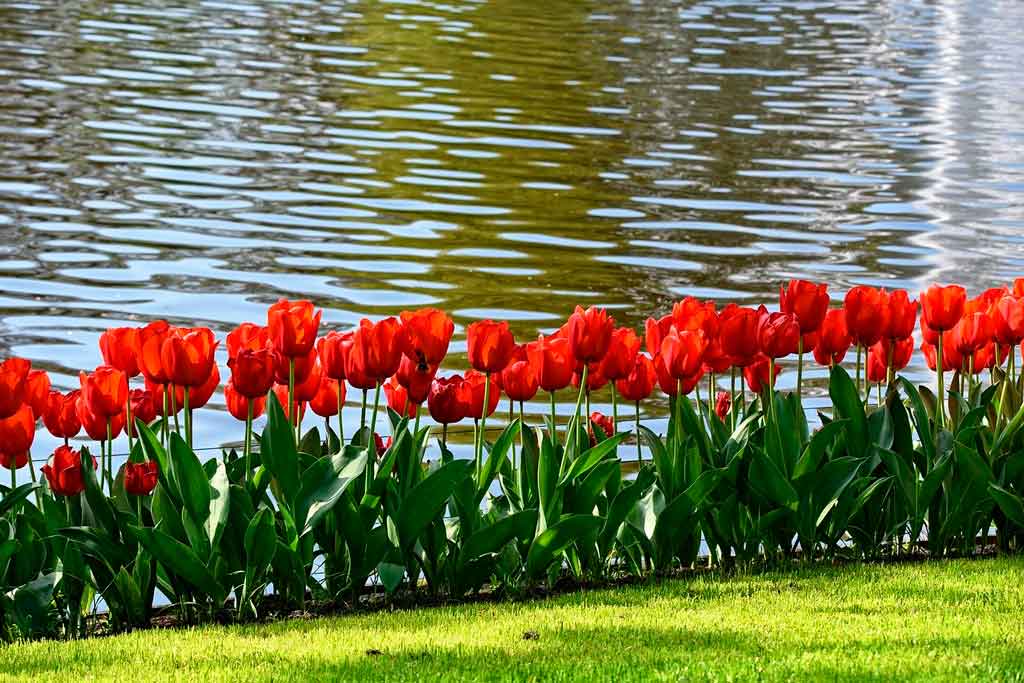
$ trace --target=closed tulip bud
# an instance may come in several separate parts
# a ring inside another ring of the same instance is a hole
[[[516,346],[515,341],[507,322],[495,322],[488,319],[471,324],[467,329],[467,350],[469,362],[472,368],[482,373],[497,373],[504,369],[512,359]]]
[[[255,350],[243,348],[237,351],[235,355],[229,358],[228,365],[231,371],[231,381],[235,391],[248,398],[254,398],[264,397],[273,385],[275,380],[275,372],[279,358],[273,348],[265,346]]]
[[[316,310],[312,302],[306,300],[296,301],[281,299],[268,309],[268,335],[271,344],[280,355],[289,358],[305,356],[314,348],[323,311]]]
[[[718,391],[716,395],[715,406],[714,411],[718,418],[724,421],[730,411],[732,398],[730,393],[727,391]]]
[[[942,361],[943,371],[956,371],[963,369],[963,358],[957,351],[955,345],[951,342],[952,332],[945,332],[942,334],[943,344],[943,356]],[[926,364],[930,370],[935,371],[937,367],[936,346],[925,341],[921,345],[921,349],[926,361]]]
[[[910,300],[908,294],[905,290],[895,290],[887,296],[888,312],[888,327],[884,337],[891,340],[904,339],[913,335],[917,320],[918,302]]]
[[[58,496],[68,497],[76,495],[85,490],[85,484],[81,453],[67,446],[59,446],[48,459],[48,463],[41,468],[51,491]],[[94,470],[98,467],[95,457],[91,457]]]
[[[28,453],[35,437],[35,419],[31,407],[27,404],[23,404],[14,414],[0,419],[0,455],[3,459],[0,462],[4,467],[17,469],[25,465],[28,460]]]
[[[963,315],[966,302],[966,290],[958,285],[941,286],[936,284],[929,287],[920,297],[923,313],[923,323],[932,330],[941,332],[952,329],[960,320]]]
[[[345,398],[344,383],[322,374],[319,388],[316,394],[310,401],[309,406],[315,414],[326,418],[338,415]]]
[[[436,366],[442,362],[446,355],[454,330],[454,322],[442,311],[430,307],[411,312],[403,311],[400,315],[402,326],[402,345],[404,353],[410,360],[424,366]]]
[[[692,375],[679,379],[673,376],[668,370],[663,357],[659,354],[653,358],[653,363],[658,384],[662,391],[669,396],[687,395],[692,392],[703,377],[703,371],[701,367]]]
[[[51,390],[48,396],[46,408],[43,414],[43,422],[47,429],[54,437],[68,439],[75,437],[81,431],[81,423],[78,417],[77,408],[80,397],[80,390],[74,390],[65,394],[59,391]]]
[[[830,300],[826,284],[816,284],[803,280],[791,280],[785,288],[780,288],[780,311],[795,316],[801,335],[819,330],[828,309]]]
[[[218,344],[209,328],[176,328],[166,338],[161,349],[161,360],[169,382],[178,386],[197,387],[207,381],[215,361],[214,354]]]
[[[137,357],[140,329],[132,327],[109,328],[101,334],[99,341],[100,350],[105,364],[116,368],[122,371],[130,378],[140,375],[140,369]]]
[[[709,301],[700,301],[695,297],[689,296],[674,304],[671,316],[672,326],[681,331],[702,331],[709,340],[717,336],[719,332],[719,318],[713,302]]]
[[[650,396],[657,381],[657,377],[653,362],[648,355],[641,353],[634,358],[633,365],[628,374],[623,378],[616,381],[615,386],[619,394],[627,401],[638,402]]]
[[[800,339],[800,327],[796,318],[792,314],[777,312],[762,317],[758,332],[758,342],[762,353],[768,357],[777,359],[796,353]]]
[[[347,354],[346,375],[351,383],[354,377],[364,377],[374,380],[373,386],[384,381],[396,372],[401,361],[402,353],[400,325],[396,318],[390,317],[375,323],[363,318],[354,333],[352,344]]]
[[[593,392],[598,391],[608,384],[609,380],[601,372],[602,365],[598,363],[589,366],[587,373],[587,392]],[[573,375],[572,386],[579,390],[582,380],[582,369]]]
[[[87,406],[90,413],[98,418],[106,418],[120,415],[123,411],[128,397],[128,384],[125,372],[109,366],[100,366],[92,373],[80,372],[81,402]]]
[[[610,317],[605,309],[601,308],[591,307],[585,310],[581,307],[577,306],[574,313],[569,317],[566,329],[566,336],[569,341],[569,351],[578,362],[585,363],[592,363],[602,360],[606,353],[611,342],[612,333],[614,328],[614,319]]]
[[[885,346],[883,342],[879,342],[872,346],[867,358],[866,374],[868,383],[882,383],[886,381],[887,377],[887,372],[886,361],[884,357],[885,351]]]
[[[547,392],[554,392],[565,388],[572,382],[575,365],[575,360],[570,352],[568,340],[563,337],[550,336],[546,337],[540,336],[537,341],[526,344],[527,356],[537,378],[540,388]]]
[[[597,444],[596,432],[598,428],[603,434],[605,439],[615,435],[616,431],[612,418],[594,410],[591,414],[589,419],[590,425],[589,434],[592,446]]]
[[[661,344],[663,339],[673,327],[673,318],[670,314],[659,319],[649,318],[645,321],[645,338],[644,343],[649,354],[656,355],[660,353]]]
[[[719,339],[723,352],[731,358],[734,366],[739,367],[745,367],[754,361],[759,353],[758,332],[761,317],[767,315],[767,311],[762,307],[755,309],[729,304],[719,314]]]
[[[36,419],[41,418],[45,412],[51,386],[50,380],[48,375],[44,370],[34,369],[28,373],[25,383],[25,401],[32,408],[33,414]]]
[[[233,385],[233,381],[229,381],[224,390],[226,406],[230,415],[236,419],[243,422],[247,420],[249,405],[251,400],[253,412],[253,419],[259,417],[264,413],[266,404],[266,395],[256,398],[250,398],[238,392]],[[287,394],[283,400],[287,403]]]
[[[323,375],[319,361],[317,359],[300,383],[297,379],[294,389],[294,399],[302,403],[306,403],[312,400],[316,395],[320,388]]]
[[[612,334],[608,349],[600,365],[600,374],[612,381],[625,377],[632,369],[635,357],[639,352],[641,341],[632,328],[616,328]]]
[[[856,286],[849,291],[844,300],[844,306],[847,329],[853,341],[860,346],[869,347],[877,342],[887,330],[889,325],[888,319],[889,313],[887,296],[884,292],[873,287],[865,286]]]
[[[255,351],[263,349],[270,345],[269,332],[268,328],[251,322],[244,322],[228,334],[225,341],[229,358],[235,358],[242,350]]]
[[[476,419],[482,419],[484,415],[484,395],[487,384],[486,376],[482,373],[471,369],[465,373],[462,388],[464,400],[468,407],[467,416]],[[496,381],[492,376],[488,392],[488,403],[486,413],[487,417],[493,414],[499,402],[501,393]]]
[[[136,432],[135,425],[136,420],[140,421],[144,424],[149,425],[155,420],[159,412],[160,406],[157,405],[158,396],[152,392],[144,389],[133,389],[129,391],[129,397],[128,402],[131,407],[131,415],[132,421],[129,428],[133,436]]]
[[[730,369],[733,365],[733,361],[732,357],[725,353],[722,346],[720,338],[715,338],[710,340],[704,354],[703,361],[705,373],[722,373]]]
[[[513,361],[500,373],[500,382],[503,390],[511,401],[525,402],[533,399],[538,392],[539,384],[536,374],[531,363],[526,358],[526,352],[523,348],[521,359]]]
[[[169,382],[167,373],[162,360],[162,348],[165,341],[171,333],[172,329],[166,321],[159,320],[146,325],[138,331],[137,341],[136,358],[139,369],[146,380],[152,383],[161,385]]]
[[[318,354],[315,348],[304,356],[290,357],[282,356],[274,350],[274,356],[276,360],[275,371],[275,380],[277,384],[289,385],[293,372],[295,384],[301,384],[307,379],[310,373],[318,362]]]
[[[346,380],[346,357],[351,346],[352,332],[343,332],[332,331],[317,341],[317,350],[325,376],[339,381]]]
[[[852,341],[846,326],[846,314],[844,309],[831,309],[826,314],[818,333],[816,344],[813,348],[814,358],[818,364],[829,367],[842,362],[851,345]]]
[[[25,400],[25,383],[31,368],[31,363],[27,359],[19,358],[9,358],[0,363],[0,419],[10,416],[18,412]]]
[[[436,422],[444,425],[456,423],[468,416],[470,407],[467,402],[463,385],[464,381],[460,374],[445,378],[435,378],[432,383],[431,389],[427,399],[428,408],[432,419]]]
[[[158,467],[155,461],[150,460],[136,463],[130,462],[126,463],[124,473],[124,487],[127,494],[137,496],[146,496],[152,493],[156,486],[158,479]]]
[[[770,373],[771,365],[769,357],[765,355],[762,355],[757,357],[753,363],[745,367],[743,374],[748,387],[751,391],[758,394],[762,392],[766,386],[774,387],[775,381],[781,371],[781,367],[777,364],[774,365],[774,372]]]

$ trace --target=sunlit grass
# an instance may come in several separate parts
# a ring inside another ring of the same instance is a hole
[[[853,566],[721,579],[708,577],[573,594],[537,602],[467,605],[229,627],[207,627],[181,631],[155,630],[72,643],[44,642],[0,648],[0,680],[199,680],[203,681],[418,680],[573,680],[644,681],[667,680],[875,680],[1024,681],[1024,558],[1009,559],[935,562],[897,566]]]

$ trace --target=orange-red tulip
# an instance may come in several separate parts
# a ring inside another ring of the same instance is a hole
[[[778,359],[797,352],[800,339],[800,326],[795,316],[788,313],[776,312],[762,317],[758,332],[758,343],[762,353],[768,357]]]
[[[400,324],[397,319],[390,317],[373,324],[369,319],[362,319],[353,336],[352,344],[346,359],[346,375],[351,382],[353,376],[371,378],[377,383],[383,382],[396,372],[401,361],[402,353]]]
[[[231,380],[229,381],[224,390],[226,404],[228,411],[234,418],[243,422],[247,420],[248,410],[248,401],[252,401],[254,419],[260,416],[264,413],[266,404],[266,395],[251,399],[236,391]],[[285,393],[284,403],[287,403],[287,396]]]
[[[853,288],[847,293],[844,302],[847,329],[853,341],[858,345],[868,347],[877,342],[888,329],[889,321],[889,309],[887,303],[888,297],[884,292],[873,287],[861,285]]]
[[[118,328],[109,328],[101,334],[99,341],[100,350],[105,364],[123,371],[130,378],[138,376],[140,371],[137,355],[139,344],[139,329],[132,327],[122,327]]]
[[[815,284],[808,281],[795,279],[790,281],[785,288],[780,287],[780,311],[795,316],[801,335],[817,331],[821,325],[829,306],[830,299],[825,284]]]
[[[416,414],[417,409],[419,404],[409,399],[409,395],[405,387],[398,383],[397,379],[393,376],[383,386],[385,397],[389,408],[401,416],[413,418]]]
[[[814,358],[818,364],[829,367],[842,362],[852,343],[852,340],[846,326],[846,314],[844,309],[831,309],[826,314],[819,331],[816,343],[813,348]]]
[[[968,357],[993,339],[993,325],[987,313],[975,312],[964,316],[952,329],[950,341],[958,354],[963,357]],[[944,353],[947,347],[943,346]]]
[[[228,365],[231,371],[231,381],[235,391],[248,398],[254,398],[264,397],[273,385],[275,380],[275,371],[278,364],[278,355],[273,348],[266,346],[254,350],[245,348],[240,348],[235,355],[229,358]]]
[[[958,285],[941,286],[936,284],[929,287],[920,297],[923,313],[923,321],[926,326],[935,331],[942,331],[951,330],[960,320],[963,315],[966,302],[966,290]],[[944,345],[943,351],[947,350]]]
[[[1024,299],[1010,296],[1004,296],[992,305],[991,312],[994,338],[1001,344],[1014,346],[1020,344],[1024,337]]]
[[[137,496],[145,496],[151,494],[155,488],[158,481],[158,467],[155,461],[149,460],[137,463],[131,462],[126,463],[124,473],[124,487],[127,494]]]
[[[81,400],[93,415],[104,418],[117,416],[123,413],[128,395],[128,384],[125,372],[109,366],[100,366],[92,373],[79,372],[81,394]]]
[[[110,416],[95,412],[91,408],[83,393],[79,397],[76,407],[77,417],[82,427],[90,438],[96,441],[105,441],[108,437],[108,419],[110,423],[110,438],[116,438],[124,428],[125,416],[124,410],[114,415]]]
[[[320,386],[316,394],[310,401],[309,405],[315,414],[326,418],[338,415],[340,406],[339,400],[343,403],[345,399],[345,387],[344,383],[322,374]],[[340,387],[340,398],[339,395],[339,385]]]
[[[731,358],[733,366],[744,367],[755,361],[759,352],[758,333],[761,317],[767,315],[767,311],[762,307],[755,309],[729,304],[719,314],[719,336],[722,352]]]
[[[661,390],[668,396],[687,395],[692,392],[703,377],[703,371],[702,366],[692,375],[679,379],[673,376],[668,370],[662,354],[658,354],[652,361],[654,366],[658,384]],[[691,332],[688,334],[703,334],[698,332]]]
[[[46,410],[51,384],[48,374],[44,370],[34,369],[28,373],[25,383],[25,402],[29,404],[32,409],[34,415],[37,419],[42,417]]]
[[[229,358],[234,358],[243,350],[255,351],[260,350],[270,345],[269,332],[268,328],[251,322],[244,322],[227,335],[225,340]]]
[[[558,391],[568,386],[572,381],[575,365],[575,360],[570,352],[568,339],[562,337],[550,336],[546,337],[542,336],[537,340],[526,345],[527,356],[537,378],[540,388],[548,392]]]
[[[459,422],[469,415],[470,407],[466,399],[466,393],[463,387],[464,381],[460,374],[445,378],[435,378],[427,399],[427,404],[431,417],[434,421],[445,425]]]
[[[76,495],[84,491],[85,487],[81,453],[67,446],[60,446],[53,453],[46,464],[41,468],[43,474],[46,478],[50,489],[55,495],[67,497]],[[94,469],[98,467],[95,457],[92,457]]]
[[[497,373],[504,369],[511,360],[516,347],[514,339],[507,322],[495,322],[488,319],[471,324],[467,329],[467,349],[469,362],[472,368],[483,373]]]
[[[353,331],[343,332],[332,331],[317,341],[317,349],[324,375],[335,380],[342,381],[346,379],[346,358],[351,345]]]
[[[16,413],[25,401],[25,382],[31,368],[31,363],[27,359],[19,358],[9,358],[0,363],[0,418],[7,417]]]
[[[413,312],[403,311],[400,315],[402,325],[403,351],[410,360],[426,366],[436,366],[442,362],[447,353],[450,341],[454,331],[454,323],[445,312],[432,308],[425,308]]]
[[[161,349],[161,361],[169,382],[179,386],[196,387],[205,383],[209,377],[215,361],[214,353],[218,345],[211,330],[207,328],[176,328],[166,338]]]
[[[569,351],[578,362],[585,363],[592,363],[602,360],[606,353],[610,344],[614,325],[614,319],[610,317],[605,309],[601,308],[591,307],[585,310],[578,305],[573,314],[569,317],[566,329],[566,336],[569,341]]]
[[[634,360],[640,349],[641,341],[632,328],[616,328],[613,332],[609,346],[600,366],[600,373],[609,380],[614,381],[627,376],[634,364]]]
[[[891,340],[904,339],[913,335],[917,320],[918,302],[910,300],[908,294],[905,290],[896,290],[887,295],[888,317],[888,327],[883,337]]]
[[[31,407],[27,404],[23,404],[14,414],[4,418],[0,418],[0,455],[4,456],[4,466],[10,469],[13,464],[15,469],[22,467],[27,463],[27,456],[35,436],[35,419]]]
[[[189,401],[189,406],[190,410],[195,410],[204,407],[212,397],[220,383],[220,374],[218,366],[214,363],[206,380],[200,386],[190,388]]]
[[[662,339],[661,356],[665,363],[665,368],[671,377],[678,380],[691,377],[701,371],[704,353],[707,347],[707,339],[702,331],[678,330],[674,328]]]
[[[55,390],[51,390],[48,396],[46,408],[42,416],[44,424],[48,430],[54,437],[68,439],[75,437],[81,431],[81,424],[77,414],[77,406],[80,396],[80,390],[74,390],[65,394]]]
[[[752,391],[759,394],[763,391],[766,386],[774,387],[775,381],[782,369],[778,363],[774,364],[774,374],[770,378],[770,360],[766,355],[761,355],[756,358],[754,362],[744,368],[743,374],[748,387]]]
[[[474,370],[470,370],[465,373],[462,385],[463,399],[467,406],[467,416],[482,420],[484,413],[484,396],[486,383],[486,376],[482,373]],[[493,414],[499,402],[501,392],[493,376],[491,377],[488,392],[487,416]]]
[[[421,404],[427,399],[437,368],[436,366],[427,366],[404,355],[394,376],[398,384],[402,386],[408,393],[411,402],[415,404]]]
[[[129,429],[132,435],[136,435],[135,421],[138,420],[147,425],[151,424],[156,418],[160,411],[160,406],[157,405],[158,395],[150,391],[142,389],[131,389],[129,392],[129,401],[131,408],[131,415],[132,421],[129,425]]]
[[[162,349],[164,342],[170,334],[172,329],[165,320],[157,320],[138,330],[136,357],[137,364],[144,377],[153,384],[167,384],[169,380],[162,359]]]
[[[306,356],[314,348],[322,314],[322,310],[315,310],[313,303],[307,300],[293,301],[281,299],[268,309],[268,335],[271,343],[279,354],[286,357]]]
[[[635,402],[643,400],[649,397],[657,381],[657,377],[654,365],[651,359],[648,355],[641,353],[635,356],[633,366],[625,377],[616,381],[615,385],[618,392],[625,400]]]

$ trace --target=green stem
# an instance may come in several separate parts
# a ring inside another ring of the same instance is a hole
[[[731,402],[730,414],[731,430],[735,432],[737,408],[736,387],[736,369],[734,365],[730,370],[731,378],[730,394]]]
[[[338,380],[337,398],[338,416],[338,432],[339,442],[343,449],[344,446],[344,428],[342,416],[343,412],[343,399],[342,401],[343,384],[344,380]]]
[[[524,411],[524,401],[519,401],[519,417],[521,425],[520,430],[520,442],[522,449],[522,451],[525,455],[525,430],[522,428],[525,426]],[[515,471],[515,457],[513,454],[513,471]],[[520,467],[523,465],[520,461]]]
[[[798,347],[797,354],[798,352],[797,393],[798,397],[802,400],[802,372],[804,348],[803,341],[803,335],[801,334],[798,339]]]
[[[366,427],[367,398],[367,389],[363,389],[362,392],[361,417],[360,418],[360,428],[361,430]]]
[[[300,435],[298,431],[298,412],[295,400],[295,363],[294,358],[289,357],[289,383],[288,388],[289,412],[289,416],[295,428],[295,442],[297,445],[300,441]]]
[[[552,433],[551,437],[553,443],[557,440],[556,417],[556,396],[554,391],[549,392],[550,400],[551,426]]]
[[[775,359],[769,356],[769,371],[766,386],[766,394],[769,405],[768,407],[769,413],[774,423],[775,420],[774,389],[774,377]]]
[[[859,342],[857,345],[856,368],[856,383],[858,400],[861,400],[862,392],[861,378],[862,354],[863,347]]]
[[[944,416],[944,380],[943,355],[942,351],[944,342],[942,333],[940,332],[936,349],[937,387],[938,396],[937,413],[937,418],[939,430],[943,428],[945,423]]]
[[[483,402],[481,413],[480,428],[478,431],[478,437],[476,446],[475,461],[475,471],[478,480],[482,465],[483,446],[485,437],[486,421],[489,405],[490,383],[490,372],[485,372],[485,380]]]
[[[168,429],[168,384],[162,384],[162,413],[161,436],[161,442],[165,449],[168,447],[169,430]]]
[[[130,396],[126,402],[126,428],[128,439],[128,448],[129,454],[131,454],[133,442],[132,434],[134,426],[132,419],[131,401]]]
[[[567,429],[567,436],[566,441],[567,449],[571,439],[575,440],[580,418],[580,411],[588,378],[588,365],[584,364],[581,376],[580,389],[578,393],[573,415]],[[572,452],[576,453],[575,448]]]
[[[376,384],[373,407],[371,415],[370,432],[367,439],[367,455],[366,474],[365,491],[369,492],[371,487],[374,474],[376,455],[375,451],[376,447],[375,431],[377,418],[381,387],[381,383],[379,380]]]
[[[635,412],[636,434],[636,441],[637,453],[638,467],[643,465],[642,449],[640,431],[641,420],[640,415],[640,401],[635,401]]]
[[[510,425],[514,420],[514,401],[509,397],[509,416],[508,421]],[[511,452],[512,456],[511,461],[512,461],[513,471],[514,471],[516,459],[516,444],[514,440],[511,444]]]
[[[610,382],[611,387],[612,409],[613,435],[618,433],[618,423],[617,400],[617,391],[614,382]]]
[[[251,450],[252,430],[253,416],[254,412],[253,405],[253,400],[247,397],[247,414],[244,453],[245,470],[244,471],[244,480],[247,485],[249,483],[251,468]]]
[[[184,413],[186,442],[190,449],[192,448],[192,434],[191,421],[190,398],[190,387],[186,386],[184,388],[184,404],[183,409]]]
[[[175,385],[171,384],[169,385],[171,405],[173,415],[175,432],[180,435],[180,427],[178,415],[178,410],[176,396],[176,390]]]

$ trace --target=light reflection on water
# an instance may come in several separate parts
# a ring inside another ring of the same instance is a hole
[[[623,323],[637,325],[684,294],[748,303],[774,303],[779,281],[792,277],[828,280],[837,299],[856,282],[916,289],[935,279],[960,281],[975,291],[1021,274],[1024,215],[1024,51],[1016,28],[1024,24],[1024,7],[1015,2],[521,2],[177,2],[0,2],[0,355],[19,354],[50,370],[62,389],[75,385],[77,370],[98,363],[97,337],[104,327],[164,317],[178,324],[207,324],[222,335],[239,322],[258,319],[279,296],[312,298],[333,327],[429,304],[451,311],[459,328],[488,315],[508,318],[521,340],[556,327],[576,303],[607,305]],[[206,411],[196,425],[197,442],[212,445],[238,430],[226,414]]]

